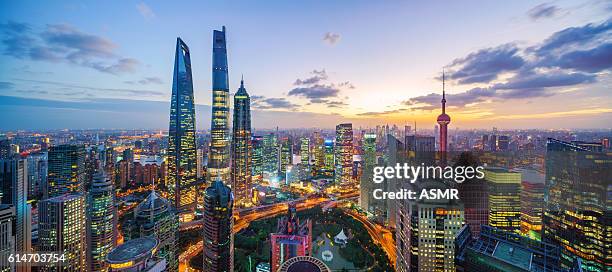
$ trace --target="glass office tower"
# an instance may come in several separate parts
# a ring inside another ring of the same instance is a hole
[[[234,252],[233,219],[233,208],[234,200],[232,191],[227,185],[226,187],[218,177],[215,182],[206,189],[204,199],[205,207],[203,219],[204,228],[203,235],[204,246],[203,251],[203,270],[209,272],[229,272],[233,271]]]
[[[233,126],[232,149],[232,167],[231,171],[232,183],[232,188],[235,192],[235,198],[236,206],[246,206],[250,205],[250,197],[252,176],[251,169],[252,150],[251,135],[250,100],[242,79],[241,85],[234,97],[234,111]]]
[[[574,142],[570,143],[552,139],[547,140],[545,191],[545,209],[543,219],[543,241],[561,245],[561,266],[566,269],[572,268],[579,258],[583,271],[609,271],[612,264],[612,254],[610,245],[612,245],[612,230],[610,204],[610,178],[612,174],[612,160],[610,153],[602,152],[600,144]]]
[[[221,31],[215,30],[213,33],[213,52],[212,75],[212,104],[211,127],[211,140],[208,161],[208,181],[210,182],[218,177],[225,182],[230,181],[230,170],[229,165],[230,157],[229,153],[230,149],[229,142],[229,89],[228,68],[226,44],[225,27]]]
[[[171,200],[175,206],[179,211],[194,210],[196,202],[196,190],[195,185],[197,177],[197,170],[195,132],[195,114],[190,54],[188,46],[179,38],[177,39],[172,90],[169,132],[168,159],[168,179],[167,184]]]

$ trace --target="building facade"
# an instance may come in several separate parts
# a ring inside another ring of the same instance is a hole
[[[230,182],[230,154],[229,109],[229,88],[228,67],[226,43],[226,32],[224,26],[221,31],[214,30],[213,35],[213,52],[212,75],[212,106],[211,129],[211,140],[208,159],[208,169],[207,171],[209,183],[213,181],[218,177],[225,182]]]
[[[521,173],[503,168],[486,168],[484,172],[485,178],[489,186],[488,192],[489,204],[488,202],[489,210],[488,221],[490,226],[511,232],[517,233],[520,231],[521,213],[520,193],[521,191]]]
[[[234,198],[231,189],[223,184],[218,176],[216,181],[206,189],[204,198],[203,233],[204,248],[203,249],[203,270],[209,272],[233,272],[234,247],[233,224],[233,210]]]
[[[84,193],[85,183],[85,148],[81,145],[60,145],[56,146],[51,146],[51,147],[48,153],[48,172],[47,187],[45,191],[45,198],[51,198],[69,193]]]
[[[167,185],[170,196],[170,199],[179,211],[193,211],[196,205],[197,157],[195,135],[195,111],[193,89],[193,82],[189,47],[179,38],[177,38],[173,78],[170,114],[168,146],[168,175]]]
[[[334,152],[334,157],[335,185],[340,185],[344,183],[349,183],[352,181],[353,155],[353,135],[352,124],[348,123],[344,124],[340,124],[336,126],[336,134]]]
[[[117,221],[115,207],[115,194],[114,187],[110,180],[102,171],[94,174],[92,183],[88,191],[87,200],[87,255],[89,271],[108,271],[108,265],[105,259],[107,254],[116,246],[116,234],[115,230],[117,227],[116,223]]]
[[[241,85],[234,97],[233,131],[232,144],[232,159],[231,168],[232,188],[235,193],[235,206],[251,206],[250,198],[252,189],[252,157],[253,151],[251,139],[251,125],[250,98],[244,86],[244,81],[241,79]]]

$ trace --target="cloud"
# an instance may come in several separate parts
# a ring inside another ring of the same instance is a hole
[[[139,13],[146,19],[150,19],[155,18],[156,15],[155,14],[151,8],[143,2],[141,2],[137,4],[136,7]]]
[[[10,89],[14,87],[14,84],[10,82],[4,82],[0,81],[0,90]]]
[[[328,79],[328,76],[325,70],[326,69],[318,70],[315,69],[311,72],[312,76],[308,78],[304,79],[298,79],[297,78],[293,85],[307,85],[320,83],[320,82]]]
[[[57,62],[63,62],[93,69],[102,72],[117,75],[134,72],[140,64],[136,59],[121,56],[116,53],[118,46],[111,41],[103,37],[83,32],[68,24],[47,24],[42,32],[35,32],[30,25],[10,21],[4,24],[0,24],[0,31],[4,36],[1,41],[4,46],[4,55],[22,59],[29,59],[38,61]]]
[[[319,99],[324,98],[337,97],[340,92],[340,89],[332,85],[311,85],[313,86],[295,88],[289,91],[288,96],[299,96],[310,99]]]
[[[570,27],[555,33],[549,37],[542,43],[538,46],[535,47],[535,54],[541,57],[552,53],[557,50],[570,49],[574,46],[579,46],[583,47],[595,43],[595,44],[608,41],[612,38],[612,19],[611,19],[599,24],[592,23],[579,27]]]
[[[162,84],[164,83],[162,79],[158,77],[146,77],[142,79],[137,81],[125,81],[123,82],[129,84],[133,84],[137,83],[142,85],[155,84]]]
[[[573,69],[581,71],[595,73],[607,69],[612,68],[612,42],[610,42],[588,50],[579,50],[567,53],[562,55],[554,62],[554,66],[566,69]]]
[[[341,38],[340,34],[336,33],[328,32],[324,35],[323,40],[323,41],[330,45],[334,45],[338,43],[339,42]]]
[[[449,75],[451,79],[458,80],[458,84],[466,84],[488,82],[496,79],[500,73],[508,71],[514,71],[520,68],[525,64],[525,60],[518,54],[519,50],[515,44],[505,44],[494,48],[486,48],[470,54],[466,57],[454,60],[450,65],[451,70]]]
[[[258,109],[282,109],[295,110],[299,108],[299,105],[293,103],[289,101],[285,98],[267,98],[263,96],[251,96],[251,107]]]
[[[544,3],[534,7],[527,12],[528,17],[533,20],[537,20],[543,18],[548,18],[553,17],[559,13],[560,9],[558,7],[549,3]]]
[[[290,90],[287,95],[304,98],[309,101],[306,105],[317,104],[322,104],[326,105],[330,108],[338,108],[347,106],[347,103],[339,100],[334,100],[334,98],[338,98],[342,90],[355,89],[355,87],[351,82],[347,81],[339,83],[328,83],[329,77],[325,69],[317,70],[316,69],[310,72],[311,76],[304,79],[298,79],[293,83],[297,87]]]

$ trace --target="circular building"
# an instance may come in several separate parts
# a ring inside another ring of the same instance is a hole
[[[149,266],[148,262],[151,260],[158,245],[157,239],[150,237],[143,237],[145,238],[140,238],[129,240],[112,250],[106,257],[106,261],[109,265],[112,271],[140,271]]]
[[[283,263],[280,267],[278,271],[281,272],[331,272],[331,270],[320,260],[311,256],[299,256],[290,259]]]

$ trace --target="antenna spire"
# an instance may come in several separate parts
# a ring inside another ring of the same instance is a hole
[[[442,97],[442,101],[441,99],[442,107],[442,114],[446,113],[445,112],[445,106],[446,102],[445,95],[445,72],[443,67],[443,85],[442,92],[443,90]]]

